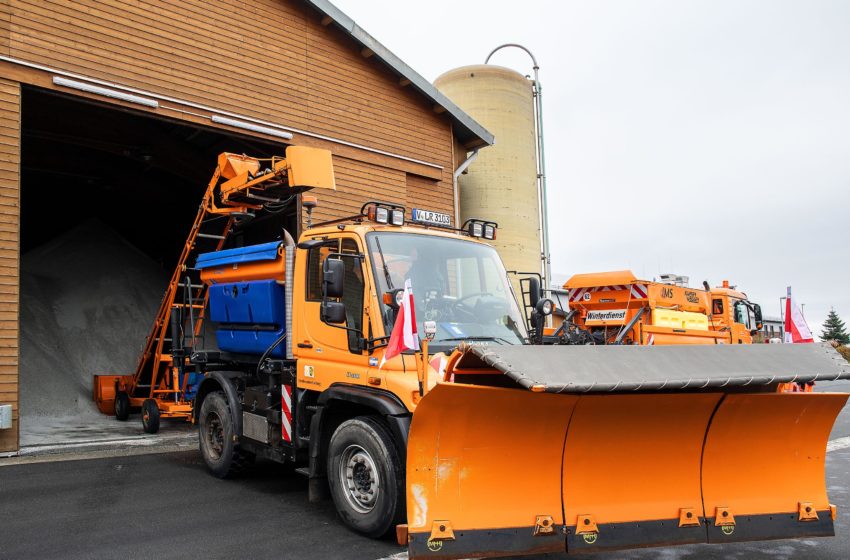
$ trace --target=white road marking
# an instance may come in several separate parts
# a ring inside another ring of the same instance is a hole
[[[850,436],[848,436],[829,441],[827,444],[827,452],[835,451],[843,449],[850,448]]]

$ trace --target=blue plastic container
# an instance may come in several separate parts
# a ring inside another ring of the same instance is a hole
[[[285,289],[274,280],[255,281],[211,285],[209,289],[210,319],[219,324],[216,335],[219,348],[224,351],[248,354],[262,354],[285,332]],[[280,358],[284,357],[285,343],[280,343],[269,356]]]

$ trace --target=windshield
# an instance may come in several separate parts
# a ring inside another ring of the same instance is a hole
[[[463,240],[415,234],[374,232],[367,234],[367,242],[381,301],[383,318],[388,334],[392,329],[395,313],[391,307],[383,303],[382,293],[403,289],[405,280],[410,279],[413,292],[418,331],[424,334],[423,321],[434,321],[438,327],[432,346],[439,350],[452,348],[464,340],[491,342],[497,344],[524,344],[526,336],[525,326],[502,264],[495,249],[486,245]]]

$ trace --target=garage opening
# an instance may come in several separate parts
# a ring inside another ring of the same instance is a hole
[[[236,135],[36,88],[22,89],[20,328],[20,399],[22,447],[88,439],[101,435],[140,433],[140,422],[121,423],[100,414],[92,401],[92,375],[96,373],[132,374],[166,287],[221,152],[235,152],[263,158],[284,154],[285,145],[248,136]],[[284,227],[295,236],[297,203],[276,206],[275,212],[260,211],[255,218],[228,239],[228,247],[278,239]]]

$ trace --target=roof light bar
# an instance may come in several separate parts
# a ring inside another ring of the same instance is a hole
[[[372,221],[382,224],[397,226],[404,226],[405,207],[394,203],[375,201],[368,201],[361,208],[361,214]]]
[[[465,221],[460,230],[467,232],[471,237],[482,238],[489,240],[495,240],[496,236],[496,231],[498,227],[497,223],[492,221],[472,218]]]

